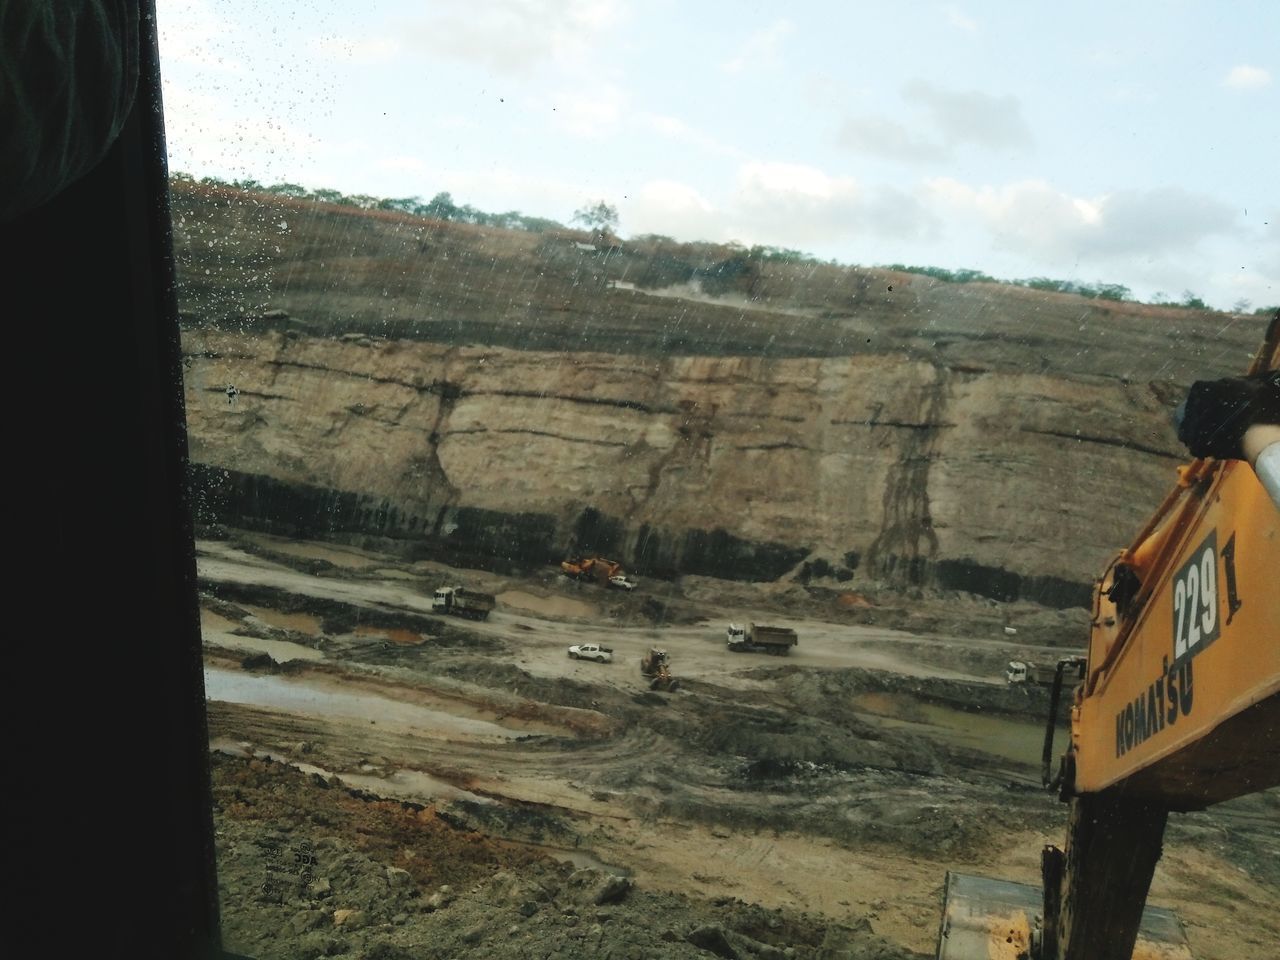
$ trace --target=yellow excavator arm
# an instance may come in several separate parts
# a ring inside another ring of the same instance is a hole
[[[1066,849],[1046,848],[1042,861],[1045,889],[1040,960],[1130,960],[1169,812],[1190,810],[1280,785],[1280,510],[1249,463],[1239,459],[1197,459],[1179,470],[1179,482],[1131,546],[1120,554],[1097,587],[1085,680],[1074,696],[1071,739],[1057,784],[1071,804]],[[1280,319],[1276,317],[1248,374],[1256,380],[1280,369]],[[1274,382],[1263,396],[1274,407]]]
[[[1280,514],[1248,464],[1242,461],[1200,461],[1183,470],[1178,493],[1156,529],[1112,567],[1098,592],[1086,676],[1073,709],[1067,788],[1074,793],[1096,793],[1122,784],[1128,796],[1162,803],[1171,810],[1191,810],[1280,783],[1280,753],[1273,735],[1280,726],[1280,543]],[[1140,584],[1136,597],[1125,597],[1129,578]]]
[[[1070,803],[1066,847],[1046,847],[1042,856],[1043,889],[949,873],[938,950],[940,960],[1004,957],[1040,960],[1123,960],[1190,956],[1175,916],[1144,906],[1170,812],[1191,810],[1280,785],[1280,506],[1246,460],[1204,458],[1180,467],[1178,483],[1128,549],[1121,552],[1096,587],[1087,661],[1065,660],[1058,666],[1054,705],[1067,670],[1085,670],[1071,706],[1071,738],[1055,777],[1049,778],[1050,739],[1045,740],[1046,783]],[[1280,319],[1277,315],[1249,372],[1252,385],[1266,382],[1263,427],[1274,440],[1277,382],[1267,374],[1280,370]],[[1218,450],[1241,446],[1211,435],[1205,443]],[[1242,433],[1240,411],[1231,412],[1237,423],[1215,428]]]

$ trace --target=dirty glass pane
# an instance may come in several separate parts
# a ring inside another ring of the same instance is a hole
[[[227,948],[252,957],[932,957],[947,871],[1040,887],[1040,847],[1064,842],[1068,809],[1040,780],[1045,727],[1056,730],[1052,766],[1068,742],[1072,667],[1053,720],[1050,689],[1060,659],[1087,654],[1096,581],[1151,517],[1187,459],[1172,418],[1191,381],[1244,374],[1280,301],[1276,9],[1245,3],[1229,19],[1209,5],[642,4],[620,0],[262,4],[161,0],[159,6],[198,550],[222,919]],[[1280,937],[1280,799],[1272,789],[1171,819],[1150,895],[1197,957],[1270,958]]]

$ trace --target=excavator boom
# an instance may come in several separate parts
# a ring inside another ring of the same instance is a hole
[[[1065,848],[1046,847],[1042,855],[1042,888],[948,873],[938,960],[1004,957],[1039,960],[1171,960],[1191,957],[1176,916],[1145,905],[1170,812],[1195,810],[1242,795],[1280,786],[1280,508],[1250,465],[1237,452],[1194,460],[1179,469],[1178,482],[1128,549],[1121,552],[1096,587],[1085,677],[1075,691],[1071,714],[1071,738],[1056,777],[1048,778],[1049,748],[1046,744],[1046,782],[1070,804]],[[1265,410],[1253,423],[1276,435],[1276,371],[1280,369],[1280,319],[1277,315],[1248,374]],[[1242,430],[1248,408],[1223,409],[1221,430]],[[1219,434],[1210,434],[1207,442],[1223,447]]]
[[[1084,691],[1073,711],[1071,790],[1095,794],[1122,784],[1128,797],[1159,803],[1170,810],[1191,810],[1280,784],[1280,758],[1273,737],[1280,724],[1280,516],[1248,464],[1241,461],[1202,461],[1183,469],[1181,493],[1155,531],[1125,554],[1137,566],[1144,552],[1155,554],[1132,575],[1122,558],[1099,589]],[[1131,575],[1144,585],[1128,604],[1117,604],[1108,594],[1125,599],[1115,586]]]

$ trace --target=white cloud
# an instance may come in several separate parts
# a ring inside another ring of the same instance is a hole
[[[1269,71],[1263,68],[1245,64],[1234,66],[1227,74],[1222,82],[1225,87],[1241,90],[1258,89],[1269,85],[1272,79]]]
[[[729,73],[739,73],[749,68],[755,69],[774,66],[779,63],[778,48],[782,40],[794,30],[794,24],[786,18],[781,18],[750,35],[742,45],[734,56],[722,64],[722,69]]]
[[[941,8],[948,23],[956,28],[969,33],[978,33],[978,23],[966,15],[955,4],[949,4]]]
[[[1231,292],[1233,302],[1241,299],[1248,300],[1252,306],[1260,307],[1280,304],[1280,284],[1276,280],[1280,275],[1280,269],[1269,270],[1248,268],[1222,274],[1216,274],[1211,277],[1214,286],[1222,288]]]
[[[1115,256],[1190,254],[1203,239],[1236,234],[1235,210],[1221,201],[1172,186],[1147,190],[1121,190],[1096,198],[1075,197],[1041,180],[1021,181],[997,187],[985,186],[976,188],[950,178],[934,178],[926,181],[926,190],[938,206],[962,218],[973,217],[990,233],[994,246],[1012,252],[1060,260],[1099,260]]]
[[[858,189],[855,179],[846,177],[832,177],[817,168],[794,164],[755,162],[744,165],[739,172],[739,191],[750,196],[788,196],[810,200],[829,201],[842,197],[856,197]]]
[[[946,142],[952,144],[967,143],[990,148],[1029,146],[1032,142],[1030,130],[1022,116],[1020,101],[1012,95],[998,96],[976,91],[951,91],[936,87],[922,80],[914,80],[905,85],[903,93],[907,100],[923,107]]]
[[[842,124],[837,136],[840,145],[858,152],[897,161],[922,162],[945,159],[950,153],[944,144],[915,135],[902,123],[883,116],[872,115],[847,118]]]
[[[199,175],[211,174],[224,177],[256,179],[267,183],[280,180],[295,181],[305,178],[309,163],[298,160],[305,157],[314,159],[319,144],[316,138],[291,123],[269,115],[243,113],[237,110],[233,99],[191,89],[166,79],[163,90],[167,143],[171,169]]]
[[[623,210],[624,223],[630,233],[663,233],[684,239],[727,240],[804,248],[821,245],[827,248],[839,242],[868,236],[894,238],[931,236],[938,223],[912,195],[886,187],[867,188],[851,177],[834,176],[812,166],[759,161],[740,164],[732,190],[715,203],[688,185],[666,180],[647,183]]]
[[[867,188],[851,177],[832,176],[814,167],[775,163],[752,163],[741,166],[729,213],[743,241],[803,246],[829,243],[870,234],[890,238],[923,238],[932,234],[937,222],[914,197],[890,187]]]
[[[377,166],[382,169],[392,171],[415,173],[420,173],[426,170],[426,164],[421,160],[415,157],[406,155],[396,155],[382,158],[377,161]]]
[[[595,53],[604,34],[627,16],[623,0],[484,0],[436,0],[433,13],[404,27],[405,37],[417,47],[438,56],[484,65],[495,73],[510,76],[525,76],[548,62],[576,70]]]
[[[573,135],[586,138],[598,138],[614,131],[623,116],[626,100],[621,90],[610,84],[603,84],[587,89],[566,91],[551,101],[558,124]]]
[[[158,42],[163,61],[181,63],[198,67],[237,72],[244,72],[245,64],[242,59],[225,55],[222,51],[231,43],[234,31],[229,23],[215,11],[207,0],[160,0],[157,11]]]
[[[637,115],[637,120],[653,132],[670,140],[690,144],[706,151],[732,157],[742,158],[742,151],[734,146],[722,142],[711,136],[689,126],[685,121],[673,116],[645,112]]]
[[[969,145],[987,149],[1025,148],[1034,145],[1030,129],[1023,117],[1020,101],[1012,95],[998,96],[976,91],[953,91],[939,88],[919,79],[904,84],[902,95],[906,102],[924,113],[925,133],[917,133],[901,120],[879,115],[852,116],[845,119],[837,135],[837,143],[857,152],[900,162],[933,162],[949,158],[958,146]]]
[[[363,64],[387,62],[398,56],[401,50],[401,44],[395,38],[370,36],[358,39],[352,39],[340,37],[329,37],[313,38],[309,44],[310,48],[319,55],[335,60]]]
[[[623,220],[628,232],[633,235],[655,233],[676,237],[683,240],[696,238],[721,240],[728,239],[723,222],[709,201],[693,188],[685,184],[669,180],[656,180],[644,184],[635,196],[624,204]]]

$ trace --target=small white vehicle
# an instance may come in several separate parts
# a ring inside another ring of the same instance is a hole
[[[1005,679],[1010,685],[1023,684],[1039,686],[1050,686],[1054,684],[1058,666],[1056,662],[1048,665],[1039,665],[1019,660],[1010,661],[1005,673]],[[1079,684],[1083,678],[1082,662],[1073,659],[1069,668],[1064,670],[1063,683],[1069,689]]]
[[[568,655],[571,659],[583,659],[594,660],[598,662],[611,662],[613,658],[612,648],[602,646],[598,644],[584,644],[569,646]]]
[[[1041,666],[1020,660],[1010,661],[1005,673],[1006,681],[1010,684],[1026,684],[1047,686],[1052,685],[1056,665],[1048,666]]]
[[[609,578],[608,584],[612,587],[629,591],[634,590],[637,584],[633,581],[629,580],[624,576],[620,575],[616,575]]]

